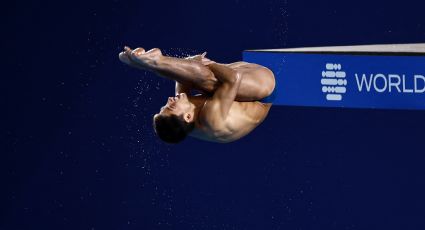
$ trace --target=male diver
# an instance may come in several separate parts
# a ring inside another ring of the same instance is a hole
[[[132,49],[125,47],[123,52],[119,53],[119,60],[133,67],[154,72],[158,75],[176,81],[176,88],[175,97],[169,97],[167,102],[153,118],[153,124],[156,134],[164,141],[170,143],[177,143],[181,141],[188,135],[203,140],[222,143],[232,142],[241,138],[249,133],[263,121],[267,115],[272,104],[260,100],[272,95],[275,85],[274,73],[265,67],[256,64],[244,62],[237,62],[229,64],[219,64],[205,57],[206,53],[184,59],[164,56],[159,49],[155,48],[146,52],[143,48]],[[191,95],[191,89],[200,90],[202,94]]]

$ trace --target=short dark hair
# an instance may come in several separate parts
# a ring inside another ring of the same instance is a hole
[[[166,115],[158,114],[154,116],[153,126],[155,131],[159,138],[165,142],[170,143],[177,143],[185,139],[185,138],[195,127],[195,122],[191,122],[189,123],[184,120],[183,115],[179,116],[173,115]]]

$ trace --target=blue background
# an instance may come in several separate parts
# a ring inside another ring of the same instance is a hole
[[[0,229],[274,229],[425,229],[425,157],[423,132],[425,128],[423,111],[368,110],[297,107],[273,107],[267,119],[249,136],[230,144],[216,144],[190,139],[179,145],[162,144],[153,134],[151,117],[174,91],[174,83],[123,65],[116,57],[123,46],[152,48],[159,47],[168,55],[185,56],[207,51],[210,58],[223,63],[241,60],[241,51],[248,49],[386,43],[425,42],[425,22],[421,1],[308,1],[298,0],[276,1],[79,1],[47,1],[18,1],[2,3],[2,43],[1,101],[2,105],[0,177]]]
[[[425,73],[425,57],[421,56],[367,55],[340,54],[336,55],[330,54],[317,54],[253,51],[244,51],[243,60],[259,64],[268,67],[274,72],[276,79],[275,91],[270,100],[276,105],[333,107],[378,109],[412,109],[425,110],[425,94],[419,92],[425,89],[423,77]],[[326,68],[326,63],[336,63],[341,65],[341,71],[347,74],[345,78],[348,82],[346,92],[342,94],[342,101],[328,101],[321,85],[322,73]],[[414,75],[419,75],[415,92],[414,90]],[[389,75],[395,74],[399,77],[391,79],[391,93]],[[380,75],[374,86],[373,75]],[[381,92],[375,91],[376,86]],[[406,92],[402,92],[405,86]],[[370,88],[368,93],[367,84]]]

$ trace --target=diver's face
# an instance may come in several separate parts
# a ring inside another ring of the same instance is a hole
[[[180,93],[182,94],[179,94],[174,97],[169,97],[165,106],[161,107],[160,114],[171,114],[179,116],[184,114],[190,112],[191,108],[191,104],[188,99],[187,95],[184,93]]]

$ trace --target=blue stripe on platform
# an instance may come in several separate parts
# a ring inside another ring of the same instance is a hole
[[[268,67],[275,73],[277,97],[272,101],[276,105],[332,107],[363,108],[402,109],[425,109],[425,56],[399,56],[371,55],[327,54],[297,53],[244,51],[243,56],[244,61],[255,63]]]

